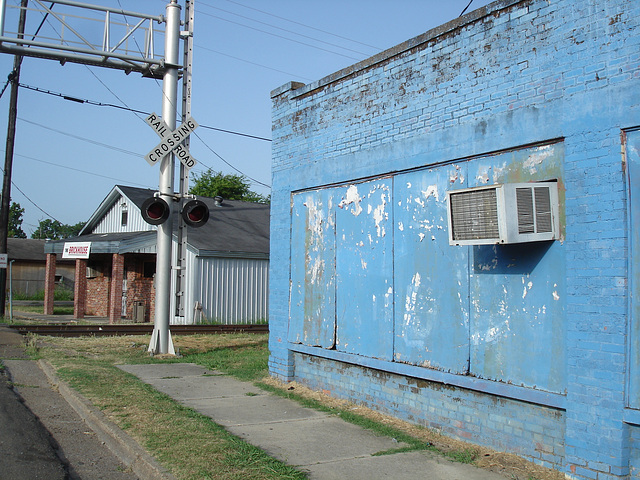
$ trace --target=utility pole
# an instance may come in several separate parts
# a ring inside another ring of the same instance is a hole
[[[10,209],[11,182],[13,158],[17,113],[18,91],[19,86],[20,70],[23,56],[15,55],[14,60],[13,70],[9,76],[9,80],[11,84],[9,113],[5,154],[2,194],[0,206],[0,253],[7,253],[9,213]],[[0,316],[4,315],[6,304],[7,269],[0,269]],[[18,37],[22,39],[24,35],[28,0],[22,0],[19,18],[18,33]]]
[[[171,314],[171,283],[173,218],[172,211],[175,200],[174,185],[174,177],[175,163],[173,153],[169,153],[161,161],[160,166],[159,189],[159,197],[169,205],[169,215],[166,221],[158,225],[157,233],[156,262],[156,281],[155,316],[154,329],[149,347],[149,351],[155,354],[175,354],[169,330],[169,322]],[[163,80],[162,118],[172,132],[176,127],[177,96],[179,57],[180,17],[180,6],[176,0],[171,0],[166,9],[165,56],[165,69]]]

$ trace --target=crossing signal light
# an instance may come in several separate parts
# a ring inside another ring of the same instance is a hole
[[[152,225],[159,225],[163,223],[168,219],[170,212],[170,208],[166,201],[158,197],[151,197],[144,202],[141,210],[143,218],[146,222]]]
[[[181,214],[183,219],[188,226],[195,227],[201,227],[209,220],[209,210],[206,204],[199,200],[190,200],[184,204]]]

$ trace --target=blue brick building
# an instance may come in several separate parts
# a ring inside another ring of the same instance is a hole
[[[312,84],[289,83],[273,91],[273,167],[270,299],[270,372],[279,379],[294,380],[471,442],[514,453],[575,478],[610,479],[640,476],[640,21],[640,3],[636,0],[500,0]],[[552,186],[557,195],[553,240],[508,243],[484,242],[458,245],[452,239],[450,195],[478,187],[532,183]]]

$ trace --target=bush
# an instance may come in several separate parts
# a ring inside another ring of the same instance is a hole
[[[73,301],[74,297],[74,293],[73,290],[63,285],[57,285],[54,291],[54,301]],[[13,293],[13,300],[20,300],[44,301],[44,290],[40,290],[35,294],[31,295],[27,295],[22,293]]]

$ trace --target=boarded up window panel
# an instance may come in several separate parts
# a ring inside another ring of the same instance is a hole
[[[292,212],[291,253],[291,285],[289,341],[306,345],[327,348],[333,348],[335,344],[335,222],[331,190],[299,193],[294,195]]]
[[[626,132],[626,156],[628,177],[629,219],[629,253],[630,257],[629,266],[629,293],[631,301],[630,306],[629,355],[629,383],[628,406],[635,409],[640,409],[640,130]]]
[[[394,233],[395,333],[394,361],[456,373],[468,372],[469,346],[469,282],[468,251],[467,247],[452,247],[448,246],[446,191],[452,188],[465,188],[466,167],[449,165],[437,169],[412,172],[396,176],[394,180],[394,209],[395,229]]]
[[[391,191],[392,179],[381,179],[340,188],[336,213],[336,258],[337,294],[336,299],[337,333],[336,350],[387,360],[392,360],[393,335],[393,212]]]
[[[471,268],[470,275],[470,373],[480,378],[500,381],[563,394],[566,387],[566,349],[565,338],[566,272],[564,247],[560,241],[550,241],[505,245],[477,246],[469,247]],[[504,183],[526,183],[554,179],[563,180],[564,144],[557,143],[489,156],[468,162],[468,178],[473,179],[480,185]],[[539,217],[530,216],[530,228],[545,228],[545,213]],[[538,193],[533,192],[534,201],[546,202]]]

